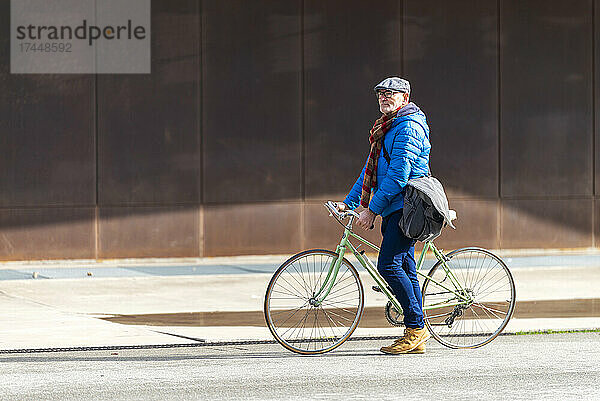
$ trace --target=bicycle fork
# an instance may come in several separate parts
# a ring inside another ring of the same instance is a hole
[[[337,258],[333,260],[329,268],[328,273],[323,282],[320,289],[315,293],[313,295],[308,301],[310,305],[315,307],[319,307],[332,290],[334,284],[338,274],[341,263],[344,258],[346,247],[342,245],[338,245],[337,249],[336,247]]]

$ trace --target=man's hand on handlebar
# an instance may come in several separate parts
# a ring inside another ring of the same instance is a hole
[[[347,211],[349,209],[347,205],[343,202],[334,202],[335,205],[338,211],[341,212]]]
[[[348,214],[352,216],[358,218],[355,221],[358,226],[366,230],[374,229],[374,222],[376,215],[369,209],[364,209],[357,213],[357,211],[352,210],[343,202],[326,201],[325,205],[331,213],[338,215],[338,219],[346,217]],[[362,208],[359,206],[358,211]]]

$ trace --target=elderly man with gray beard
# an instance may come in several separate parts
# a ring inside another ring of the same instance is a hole
[[[383,236],[377,266],[379,272],[386,280],[403,309],[405,330],[404,335],[389,346],[382,347],[381,351],[387,354],[425,353],[425,343],[430,335],[424,324],[422,305],[422,297],[416,271],[416,263],[414,257],[414,241],[403,234],[398,225],[402,213],[403,203],[403,190],[409,179],[416,178],[429,174],[429,155],[430,151],[429,130],[424,113],[413,103],[409,101],[411,89],[408,81],[398,77],[390,77],[377,84],[374,89],[382,115],[375,122],[369,136],[370,148],[366,163],[358,179],[343,202],[337,202],[338,210],[354,209],[360,206],[364,207],[356,224],[366,230],[371,228],[377,215],[381,215],[382,219],[381,231]]]

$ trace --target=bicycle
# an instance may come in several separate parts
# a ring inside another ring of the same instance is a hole
[[[369,258],[349,240],[353,238],[379,252],[378,247],[352,231],[352,223],[359,215],[351,210],[339,212],[334,202],[327,201],[324,205],[332,216],[344,227],[344,232],[336,251],[313,249],[298,253],[287,260],[276,270],[267,288],[264,303],[264,314],[267,325],[277,342],[290,351],[307,355],[329,352],[338,347],[350,337],[360,322],[364,306],[364,289],[356,268],[344,257],[348,248],[377,284],[373,289],[383,293],[389,300],[385,309],[386,318],[393,325],[401,326],[401,306]],[[512,274],[502,259],[485,249],[476,247],[463,248],[444,254],[432,243],[436,236],[425,241],[417,266],[417,274],[424,278],[422,294],[425,323],[433,337],[442,344],[451,348],[476,348],[487,344],[499,335],[508,323],[514,311],[516,295]],[[428,251],[432,251],[437,260],[426,275],[421,271]],[[343,222],[348,217],[348,224]]]

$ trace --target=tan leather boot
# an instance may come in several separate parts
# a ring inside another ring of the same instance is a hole
[[[393,354],[420,353],[425,353],[425,342],[431,337],[429,332],[426,327],[417,329],[413,328],[406,328],[404,337],[397,340],[391,345],[380,349],[382,353]]]
[[[420,354],[425,353],[425,342],[423,342],[423,343],[419,345],[414,349],[406,353],[415,354]],[[396,345],[401,342],[404,341],[406,334],[407,336],[406,329],[405,332],[403,336],[395,340],[394,341],[393,345]]]
[[[420,354],[421,353],[425,353],[425,342],[423,342],[414,349],[413,350],[408,352],[409,353],[416,353]],[[395,340],[394,341],[394,345],[403,341],[404,341],[405,338],[407,334],[406,329],[405,330],[404,335],[401,337]]]

